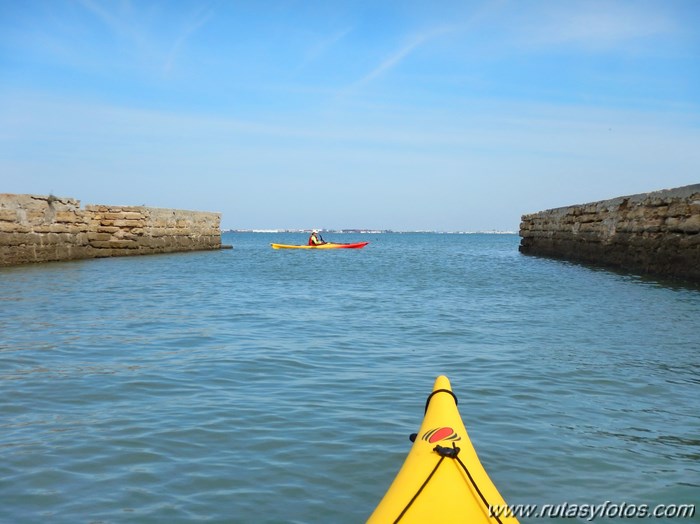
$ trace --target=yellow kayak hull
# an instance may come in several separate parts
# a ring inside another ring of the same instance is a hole
[[[488,523],[517,524],[517,519],[503,515],[492,517],[490,508],[505,507],[506,503],[484,469],[471,442],[458,410],[456,398],[452,393],[450,382],[445,376],[439,376],[435,381],[433,392],[428,399],[425,416],[414,442],[403,465],[383,498],[368,520],[368,524],[400,523],[405,524],[423,524],[432,522],[444,524],[454,523],[475,524]]]

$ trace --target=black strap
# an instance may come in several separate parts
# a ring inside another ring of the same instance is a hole
[[[424,482],[399,515],[395,520],[393,524],[397,524],[402,518],[419,495],[426,486],[443,461],[445,457],[442,456]]]
[[[393,524],[397,524],[402,518],[426,486],[445,458],[451,458],[456,460],[463,469],[472,485],[481,499],[486,508],[490,509],[491,507],[476,483],[473,478],[467,467],[459,457],[460,448],[458,448],[453,441],[452,448],[437,445],[433,450],[441,457],[431,472],[412,498],[395,520]],[[489,518],[494,518],[498,524],[503,524],[499,516],[489,514]]]
[[[474,480],[465,464],[461,460],[457,455],[458,451],[453,458],[455,458],[467,475],[471,483],[475,489],[484,504],[486,508],[488,508],[490,513],[491,506],[490,505]],[[495,518],[498,523],[501,524],[503,523],[498,515],[493,515],[489,514],[489,517]]]
[[[457,398],[451,390],[445,389],[439,389],[434,391],[428,396],[428,397],[426,401],[425,410],[426,414],[430,402],[433,396],[439,393],[447,393],[451,395],[454,399],[455,400],[455,404],[458,405],[458,400]]]

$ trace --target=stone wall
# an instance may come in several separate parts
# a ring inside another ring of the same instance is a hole
[[[521,240],[520,249],[522,253],[598,264],[635,272],[700,282],[700,184],[678,188],[617,198],[593,203],[553,209],[523,216],[520,231]]]
[[[0,194],[0,267],[25,263],[161,253],[183,251],[221,249],[220,213],[151,208],[140,206],[122,206],[88,205],[82,209],[78,200],[51,196]]]

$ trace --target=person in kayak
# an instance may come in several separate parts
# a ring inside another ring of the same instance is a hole
[[[311,246],[326,244],[326,241],[323,240],[321,236],[318,232],[318,230],[313,230],[309,238],[308,245]]]

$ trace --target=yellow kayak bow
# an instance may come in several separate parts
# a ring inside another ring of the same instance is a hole
[[[449,523],[479,524],[486,523],[517,524],[518,520],[511,516],[497,515],[507,505],[482,466],[465,428],[457,407],[457,401],[447,377],[439,376],[426,403],[426,411],[422,424],[404,463],[384,497],[368,520],[368,524],[400,523],[404,524]]]

